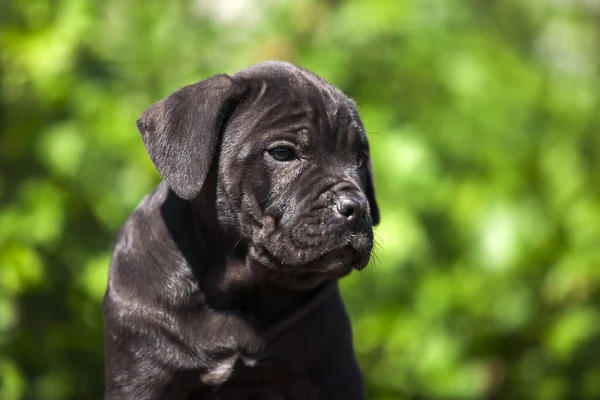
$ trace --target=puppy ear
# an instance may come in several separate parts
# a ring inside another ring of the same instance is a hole
[[[221,131],[236,104],[235,83],[228,75],[217,75],[198,83],[184,87],[148,108],[137,121],[137,126],[147,151],[156,168],[171,189],[181,198],[190,200],[197,196],[202,187],[214,158]]]
[[[370,158],[366,163],[367,171],[366,178],[366,182],[365,193],[367,197],[369,204],[370,212],[373,225],[378,225],[380,221],[380,217],[379,210],[375,195],[373,175],[373,170]]]

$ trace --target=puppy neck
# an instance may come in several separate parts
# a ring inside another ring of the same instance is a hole
[[[203,252],[210,262],[218,262],[224,256],[233,253],[238,253],[239,256],[243,256],[243,243],[240,242],[239,237],[235,232],[230,232],[223,228],[218,218],[217,205],[217,168],[213,166],[207,176],[202,189],[198,195],[189,204],[195,230],[200,236],[200,241],[204,246]]]
[[[264,273],[260,268],[255,268],[246,262],[248,251],[248,244],[239,232],[234,232],[222,226],[218,218],[216,199],[216,173],[210,173],[204,185],[203,189],[195,199],[190,202],[190,209],[195,231],[198,237],[198,242],[201,247],[202,257],[204,261],[202,275],[214,295],[223,294],[254,285],[262,280]]]

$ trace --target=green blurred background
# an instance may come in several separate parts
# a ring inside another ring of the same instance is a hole
[[[3,0],[0,4],[1,86],[0,113],[0,400],[100,399],[103,386],[103,341],[100,309],[113,238],[126,217],[159,179],[141,143],[134,121],[147,106],[183,85],[220,72],[233,72],[260,60],[283,59],[316,71],[356,100],[370,136],[382,222],[377,230],[378,254],[370,268],[343,281],[343,291],[354,322],[357,352],[367,380],[368,399],[600,399],[600,125],[599,100],[600,0],[195,0],[179,1],[125,0]]]

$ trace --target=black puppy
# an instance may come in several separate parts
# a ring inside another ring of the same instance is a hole
[[[367,138],[353,102],[331,85],[310,72],[283,62],[264,62],[231,75],[217,75],[176,92],[147,109],[137,122],[147,151],[164,180],[139,206],[122,228],[115,245],[104,306],[106,350],[106,400],[211,399],[364,399],[362,379],[353,351],[351,327],[336,283],[339,278],[367,266],[373,244],[372,226],[378,221]]]

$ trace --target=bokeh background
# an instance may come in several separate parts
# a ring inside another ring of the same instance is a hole
[[[343,281],[343,291],[355,326],[356,350],[367,380],[368,399],[600,399],[600,123],[599,100],[600,0],[214,0],[3,0],[0,4],[0,172],[0,400],[100,399],[103,386],[103,341],[100,309],[113,238],[126,217],[159,179],[141,143],[134,121],[148,105],[180,87],[220,72],[233,72],[260,60],[283,59],[316,71],[356,100],[370,136],[382,222],[377,230],[378,254],[370,268]]]

